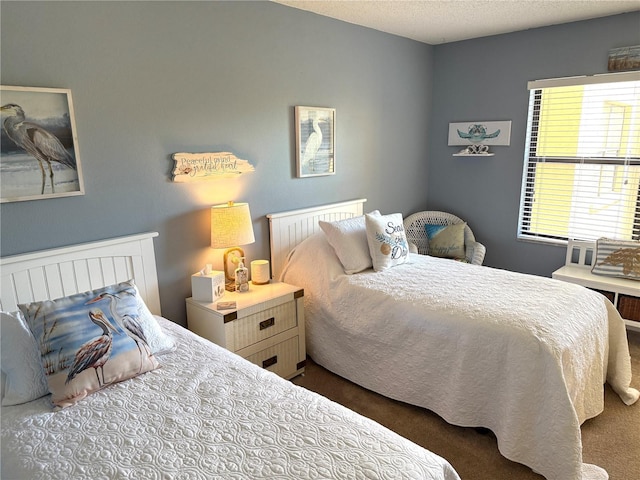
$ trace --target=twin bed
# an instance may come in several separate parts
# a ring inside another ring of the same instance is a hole
[[[71,295],[134,279],[139,294],[172,347],[153,355],[161,367],[94,392],[72,405],[54,411],[51,395],[47,393],[27,351],[36,348],[34,339],[25,338],[25,328],[13,315],[2,314],[2,363],[3,405],[1,413],[1,478],[6,479],[113,479],[117,478],[234,479],[331,479],[386,478],[460,480],[450,463],[372,421],[262,369],[159,316],[160,311],[153,243],[153,233],[10,257],[2,258],[1,311],[13,312],[19,304]],[[103,374],[109,379],[111,358],[104,366]],[[5,407],[6,400],[20,401],[20,395],[25,402]],[[95,377],[93,369],[82,378],[92,382]],[[124,339],[124,333],[112,333],[112,339]],[[138,351],[134,347],[134,367],[138,365]],[[108,303],[95,302],[106,312]]]
[[[405,262],[379,271],[369,268],[350,275],[344,271],[371,243],[370,221],[353,222],[363,214],[365,199],[270,215],[274,276],[304,288],[308,355],[317,363],[339,375],[385,396],[430,409],[454,425],[490,428],[496,435],[500,452],[509,459],[522,463],[551,480],[607,479],[604,469],[583,463],[580,424],[602,412],[604,405],[603,383],[607,382],[628,406],[638,400],[639,392],[631,387],[631,367],[624,323],[615,308],[599,294],[578,286],[550,279],[409,253]],[[333,231],[321,226],[320,222],[332,223]]]
[[[319,227],[317,221],[336,222],[362,216],[364,199],[319,207],[269,215],[273,276],[304,288],[308,352],[317,363],[371,390],[432,410],[456,425],[489,427],[496,434],[500,451],[508,458],[527,465],[547,478],[567,480],[606,478],[604,470],[581,463],[580,423],[603,411],[603,381],[607,381],[628,405],[636,401],[639,393],[630,387],[630,365],[623,320],[601,297],[585,289],[559,282],[409,253],[407,262],[377,273],[370,269],[349,276]],[[5,258],[1,262],[1,311],[14,312],[18,304],[63,297],[133,279],[140,297],[154,316],[154,325],[174,346],[153,353],[160,367],[94,392],[74,405],[55,411],[46,392],[21,404],[3,406],[18,382],[39,382],[25,362],[11,368],[4,362],[7,344],[16,349],[19,341],[5,313],[2,320],[3,384],[2,430],[2,478],[236,478],[257,479],[364,478],[459,479],[449,462],[363,417],[261,369],[161,317],[152,233]]]

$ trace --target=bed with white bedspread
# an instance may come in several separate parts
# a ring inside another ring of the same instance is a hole
[[[134,278],[142,299],[146,302],[162,332],[176,344],[174,349],[154,355],[161,367],[98,390],[69,406],[54,411],[50,394],[20,404],[2,407],[1,478],[10,479],[182,478],[187,479],[354,479],[391,478],[451,480],[460,479],[448,462],[374,422],[271,373],[161,317],[152,240],[152,233],[2,259],[2,310],[11,312],[19,304],[96,289]],[[3,353],[8,340],[3,316],[2,331]],[[7,378],[6,365],[3,357],[3,388]],[[125,337],[121,331],[112,337]]]
[[[409,253],[407,262],[382,271],[370,269],[349,276],[324,233],[314,226],[319,220],[336,221],[361,215],[363,200],[270,215],[275,269],[281,280],[304,287],[307,351],[316,363],[360,385],[394,399],[430,409],[455,425],[489,428],[495,433],[501,453],[507,458],[524,464],[551,480],[580,480],[608,478],[604,469],[583,463],[580,424],[603,411],[605,380],[627,405],[636,402],[640,393],[631,387],[630,359],[624,324],[617,311],[603,296],[582,287],[555,280]]]

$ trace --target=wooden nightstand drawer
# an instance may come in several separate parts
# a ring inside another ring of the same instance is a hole
[[[251,362],[257,365],[267,369],[285,378],[289,378],[295,375],[298,369],[297,366],[298,361],[299,337],[296,336],[251,355],[244,357]],[[236,352],[243,356],[241,352]]]
[[[297,324],[296,305],[295,301],[291,301],[274,307],[269,308],[246,317],[235,320],[233,332],[234,346],[238,350],[295,327]]]

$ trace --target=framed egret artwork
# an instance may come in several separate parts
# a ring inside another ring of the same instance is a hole
[[[45,199],[84,194],[83,179],[79,155],[71,91],[67,89],[8,86],[0,86],[1,98],[1,118],[2,122],[0,160],[0,202],[10,202]]]
[[[335,131],[336,111],[332,108],[295,106],[296,142],[296,155],[297,177],[307,177],[329,175],[335,174]]]

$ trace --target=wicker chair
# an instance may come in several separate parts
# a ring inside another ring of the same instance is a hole
[[[406,237],[410,244],[410,250],[416,253],[428,255],[428,239],[425,228],[425,224],[444,225],[463,223],[463,220],[452,214],[439,211],[421,211],[413,214],[404,219],[404,225]],[[468,225],[464,228],[465,246],[465,256],[467,261],[473,264],[482,265],[485,256],[486,250],[484,245],[476,241],[473,233]],[[416,248],[411,248],[412,243]]]

